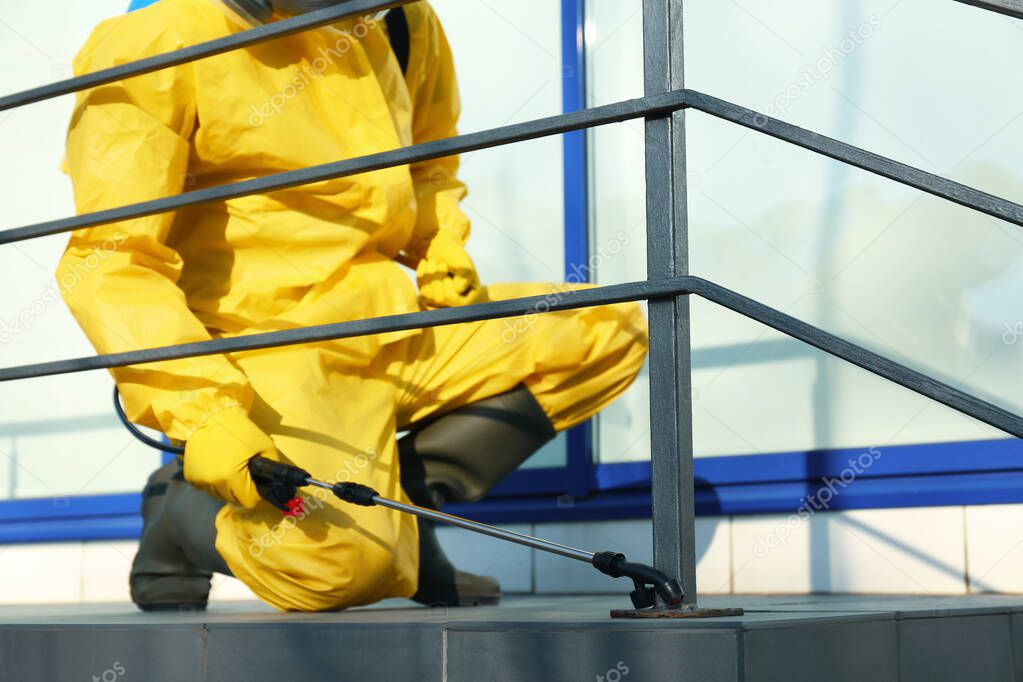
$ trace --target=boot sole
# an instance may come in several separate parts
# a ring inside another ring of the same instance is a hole
[[[484,595],[477,596],[461,595],[454,606],[459,607],[494,606],[498,605],[501,599],[500,595]]]
[[[493,594],[469,594],[451,595],[447,597],[441,597],[435,596],[428,599],[418,593],[411,598],[415,602],[433,609],[470,607],[483,606],[495,606],[499,604],[501,597],[501,593]]]
[[[183,602],[181,603],[154,603],[146,604],[136,603],[136,605],[142,612],[156,613],[177,612],[184,613],[203,612],[207,610],[207,603],[197,603]]]

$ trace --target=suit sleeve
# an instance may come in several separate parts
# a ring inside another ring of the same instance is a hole
[[[415,23],[410,19],[412,36],[410,73],[408,79],[413,106],[413,143],[418,144],[458,135],[457,124],[462,108],[451,50],[440,22],[428,3],[421,2],[407,7],[409,12],[416,11]],[[415,230],[406,252],[413,256],[420,255],[434,234],[441,229],[456,234],[464,244],[470,234],[470,221],[458,204],[467,194],[466,186],[457,178],[459,158],[452,156],[411,165],[418,208]]]
[[[77,212],[85,213],[181,193],[187,177],[191,136],[197,124],[192,69],[184,65],[94,88],[79,94],[68,134],[64,168],[72,179]],[[184,294],[177,284],[183,264],[179,254],[165,243],[175,215],[171,212],[73,232],[56,272],[58,286],[70,310],[98,352],[109,353],[209,340],[212,335],[190,310]],[[164,431],[171,438],[185,440],[213,414],[232,407],[249,408],[253,394],[244,374],[224,355],[140,365],[112,370],[132,421]],[[76,59],[75,74],[86,73],[185,46],[166,26],[137,24],[156,16],[150,11],[119,20],[101,23]]]

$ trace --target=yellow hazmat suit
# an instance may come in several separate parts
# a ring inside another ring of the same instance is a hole
[[[408,312],[435,305],[548,293],[555,298],[565,285],[536,284],[480,287],[469,262],[450,255],[463,285],[455,291],[432,285],[431,272],[468,237],[469,222],[457,205],[466,192],[456,177],[457,159],[451,157],[74,232],[58,271],[67,304],[99,352],[106,353]],[[580,422],[606,405],[631,382],[646,356],[646,323],[638,305],[613,306],[244,353],[149,364],[114,371],[131,419],[184,441],[207,424],[250,418],[286,458],[323,479],[357,480],[392,498],[407,499],[399,485],[395,429],[526,384],[559,431]],[[411,35],[411,64],[404,79],[380,20],[360,18],[80,93],[68,136],[66,162],[79,212],[88,212],[456,135],[459,101],[449,46],[431,6],[419,1],[406,7]],[[304,518],[288,519],[267,503],[226,505],[217,518],[217,548],[232,571],[263,599],[281,609],[326,611],[415,593],[417,577],[416,519],[385,509],[356,507],[309,495]],[[101,23],[75,60],[75,73],[82,74],[216,38],[246,28],[211,0],[163,0],[148,8]],[[420,263],[422,298],[395,259]]]

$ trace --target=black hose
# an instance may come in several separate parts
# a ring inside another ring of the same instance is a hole
[[[161,451],[177,455],[183,455],[185,451],[184,447],[175,445],[157,440],[147,435],[140,430],[129,420],[121,404],[120,395],[117,387],[115,384],[113,394],[113,400],[115,412],[123,425],[137,440],[150,447]]]

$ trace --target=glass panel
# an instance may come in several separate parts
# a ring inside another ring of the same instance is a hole
[[[433,5],[444,24],[455,58],[463,102],[460,130],[469,133],[562,112],[560,72],[561,58],[559,9],[556,4],[540,0],[511,3],[468,3],[463,0],[437,0]],[[554,281],[564,278],[562,142],[559,136],[464,155],[462,176],[471,191],[463,206],[474,223],[470,249],[485,282]],[[507,54],[515,55],[514,65],[504,60]]]
[[[592,243],[591,260],[599,285],[646,279],[645,186],[644,129],[642,120],[593,129],[590,133],[590,163]],[[592,106],[643,96],[642,23],[642,2],[622,2],[618,0],[588,0],[586,8],[586,52],[588,72],[588,103]],[[595,459],[602,463],[649,459],[649,404],[648,371],[645,367],[633,385],[598,416],[595,431]]]
[[[1017,382],[1023,361],[1023,326],[1015,304],[1023,290],[1023,230],[695,111],[688,113],[687,129],[692,271],[1016,411],[1023,411]],[[1023,200],[1023,89],[1014,86],[1023,50],[1021,23],[955,2],[936,3],[912,0],[756,3],[691,0],[686,4],[686,85],[1019,202]],[[695,445],[700,456],[1003,437],[1002,433],[696,298],[693,303]],[[598,246],[642,213],[642,189],[633,176],[643,152],[626,125],[593,134],[595,241]],[[641,3],[590,0],[588,43],[616,42],[615,59],[598,54],[590,61],[596,103],[639,94],[641,30],[631,14]],[[609,413],[601,425],[601,462],[619,458],[621,445],[646,429],[645,415],[623,404],[631,420]],[[616,259],[601,272],[601,281],[624,281],[644,277],[639,236],[626,259]]]
[[[472,3],[461,0],[435,0],[431,3],[442,20],[455,56],[463,102],[460,130],[470,132],[562,113],[560,11],[557,3],[540,0],[510,3]],[[529,281],[558,281],[564,279],[563,158],[561,137],[553,137],[464,155],[461,175],[471,191],[463,205],[473,222],[473,234],[468,247],[485,282]],[[525,468],[563,466],[566,461],[565,437],[561,435],[524,463]],[[504,59],[507,54],[516,55],[513,64]]]

